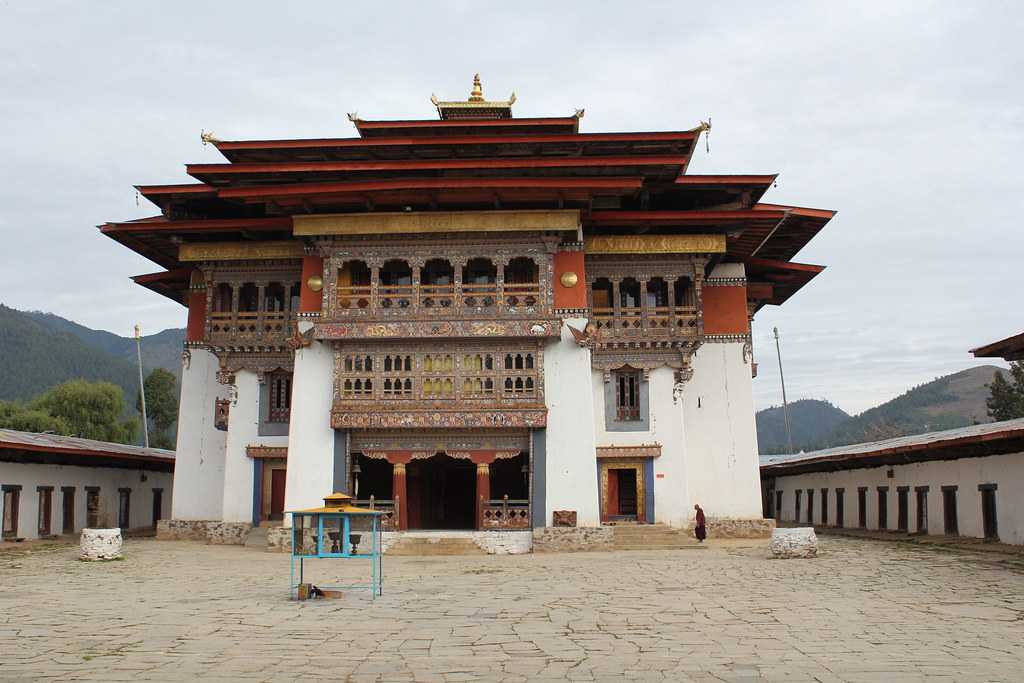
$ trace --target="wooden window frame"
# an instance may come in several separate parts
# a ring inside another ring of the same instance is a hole
[[[37,515],[37,535],[42,538],[53,535],[53,521],[52,517],[53,507],[53,486],[37,486],[37,496],[38,500]]]
[[[612,372],[615,385],[615,396],[616,420],[622,422],[642,422],[641,409],[641,384],[643,380],[642,371],[630,369],[621,369]]]

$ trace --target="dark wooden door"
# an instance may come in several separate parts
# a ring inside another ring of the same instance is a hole
[[[152,525],[155,527],[162,518],[162,489],[153,489],[152,510]]]
[[[921,534],[927,534],[928,530],[927,492],[923,490],[916,491],[917,505],[917,520],[916,531]]]
[[[43,537],[51,536],[52,504],[52,489],[43,489],[39,491],[39,507],[38,536]]]
[[[67,534],[73,534],[75,530],[75,512],[74,508],[75,498],[75,492],[73,488],[66,488],[62,490],[63,496],[62,521],[62,533]]]
[[[16,489],[3,490],[3,508],[2,515],[3,519],[2,528],[2,536],[5,538],[13,538],[17,536],[18,528],[19,504],[20,491]]]
[[[836,526],[840,528],[844,527],[845,520],[844,519],[844,496],[845,492],[842,490],[836,490],[836,518],[835,522]]]
[[[867,519],[866,502],[867,493],[865,489],[858,489],[858,524],[860,528],[866,528],[867,524],[866,521]]]
[[[898,517],[897,524],[898,530],[904,532],[908,531],[909,523],[908,490],[897,490],[898,500]]]
[[[943,497],[944,533],[947,535],[959,535],[956,505],[956,490],[943,490]]]
[[[270,520],[279,520],[283,519],[283,515],[285,502],[286,470],[282,469],[274,469],[271,473],[271,495],[269,517]]]
[[[996,491],[992,489],[981,489],[982,503],[983,525],[984,535],[987,540],[998,540],[998,531],[996,501],[995,495]]]

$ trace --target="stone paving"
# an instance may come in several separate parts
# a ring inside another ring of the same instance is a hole
[[[0,553],[0,679],[182,680],[507,681],[561,680],[804,681],[1021,680],[1024,670],[1024,575],[1017,565],[988,557],[845,538],[822,538],[820,556],[807,560],[768,560],[767,541],[713,541],[700,550],[385,559],[385,595],[372,603],[367,594],[349,593],[343,599],[300,603],[287,601],[288,557],[246,548],[136,539],[126,541],[124,561],[82,564],[70,546]],[[352,578],[368,568],[363,562],[320,560],[324,573]]]

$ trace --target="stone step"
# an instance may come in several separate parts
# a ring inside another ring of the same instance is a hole
[[[387,549],[386,554],[390,556],[426,556],[449,555],[482,555],[487,554],[469,538],[445,537],[438,538],[424,537],[405,537],[400,539],[393,545]]]
[[[267,550],[267,537],[268,529],[265,527],[254,527],[247,534],[245,542],[245,547],[258,548],[262,550]]]

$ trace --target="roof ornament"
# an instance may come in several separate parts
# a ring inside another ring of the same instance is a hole
[[[583,108],[578,108],[580,109],[575,109],[574,113],[574,117],[578,119],[583,118],[583,117],[585,113],[585,109]]]
[[[691,130],[691,132],[695,132],[699,135],[702,131],[706,133],[705,138],[706,152],[710,153],[710,146],[709,144],[710,132],[712,128],[711,118],[710,115],[706,122],[701,120],[699,125]]]
[[[203,145],[205,146],[209,144],[215,144],[220,142],[220,139],[216,137],[212,131],[208,132],[201,128],[201,140]]]
[[[483,102],[484,100],[481,82],[479,73],[475,73],[473,81],[473,87],[470,95],[467,101],[474,102]]]
[[[348,120],[353,123],[357,123],[360,120],[357,112],[349,112],[351,113],[347,113]]]

